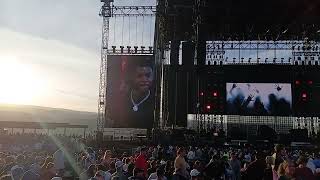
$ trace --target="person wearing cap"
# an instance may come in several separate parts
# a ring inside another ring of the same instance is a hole
[[[116,172],[112,174],[111,179],[112,180],[127,180],[128,177],[124,175],[123,169],[123,165],[124,165],[122,161],[118,160],[115,164]]]
[[[140,151],[140,153],[135,162],[135,167],[144,171],[144,176],[147,177],[147,170],[148,166],[147,159],[147,149],[146,147],[142,147]]]

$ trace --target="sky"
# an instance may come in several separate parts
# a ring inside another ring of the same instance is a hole
[[[97,112],[101,39],[102,18],[98,16],[101,5],[100,0],[29,0],[25,1],[19,0],[0,0],[0,103],[21,104],[51,107],[62,108],[84,111]],[[150,18],[141,19],[129,18],[114,18],[110,20],[110,38],[109,45],[143,45],[147,46],[153,43],[152,39],[154,19]],[[155,5],[155,0],[132,0],[128,1],[120,0],[116,0],[115,5]],[[132,29],[129,34],[127,29]],[[142,35],[145,35],[142,41]]]

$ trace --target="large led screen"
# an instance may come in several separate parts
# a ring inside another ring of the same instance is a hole
[[[109,55],[107,60],[108,64],[107,79],[107,120],[106,124],[108,127],[127,128],[135,128],[150,129],[153,127],[154,113],[154,67],[153,69],[154,61],[154,56],[150,55]]]
[[[292,115],[292,99],[291,84],[279,83],[226,83],[226,110],[227,114],[242,115],[272,116],[274,115],[281,116],[288,116]]]

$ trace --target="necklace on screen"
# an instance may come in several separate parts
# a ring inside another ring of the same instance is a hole
[[[134,102],[132,92],[131,90],[131,101],[133,105],[132,110],[136,112],[139,110],[139,105],[140,105],[149,98],[150,94],[150,90],[149,90],[147,95],[138,103]]]

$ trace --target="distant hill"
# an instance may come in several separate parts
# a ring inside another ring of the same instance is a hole
[[[68,123],[72,124],[87,125],[89,126],[89,129],[96,129],[97,113],[92,112],[78,111],[71,110],[45,107],[36,106],[22,105],[0,104],[0,121],[20,121],[24,122],[26,121],[45,122]]]

